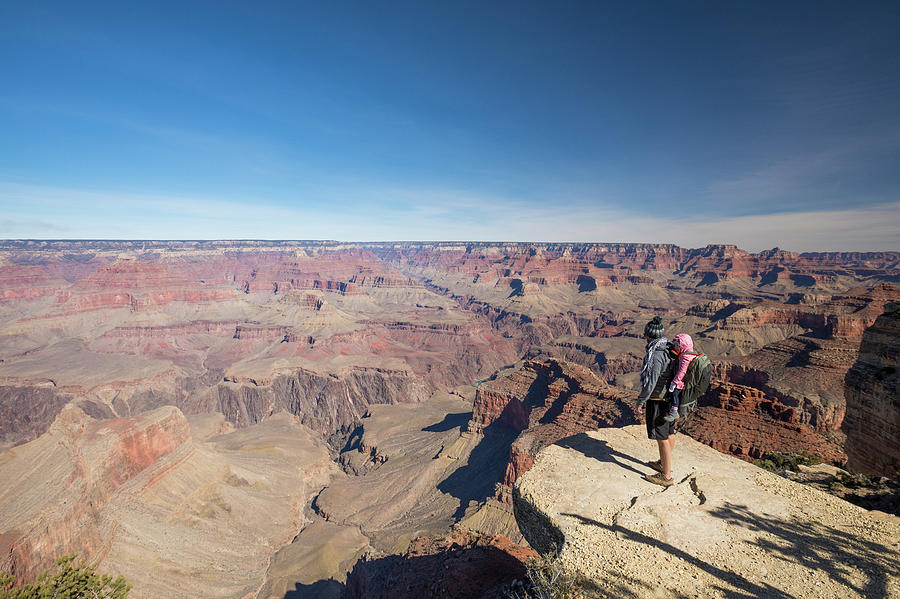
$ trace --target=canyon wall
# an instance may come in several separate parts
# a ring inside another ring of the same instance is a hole
[[[809,453],[868,472],[897,472],[896,391],[896,327],[884,305],[899,301],[900,252],[797,254],[776,249],[752,254],[728,244],[689,249],[666,244],[376,243],[229,241],[0,241],[0,450],[0,470],[32,454],[37,468],[3,479],[25,481],[0,492],[0,548],[8,566],[27,579],[59,552],[75,549],[135,577],[144,596],[179,596],[217,549],[247,537],[246,551],[214,568],[219,585],[240,596],[261,589],[287,589],[323,530],[346,542],[345,553],[315,571],[331,577],[355,570],[349,589],[372,584],[381,572],[401,574],[402,565],[390,556],[407,552],[404,564],[455,550],[450,546],[427,551],[408,542],[422,532],[439,532],[460,521],[485,532],[518,535],[511,523],[512,489],[543,449],[593,429],[631,424],[643,351],[642,326],[659,315],[669,336],[687,331],[716,364],[714,382],[683,430],[711,447],[749,460],[776,452]],[[169,573],[154,579],[128,567],[147,560]],[[459,559],[488,550],[467,536]],[[373,547],[379,552],[355,569],[352,562]],[[179,557],[178,568],[165,560],[167,552]],[[45,501],[58,495],[66,505]]]
[[[868,328],[862,336],[858,359],[846,376],[845,396],[847,413],[843,423],[843,429],[847,436],[846,450],[849,460],[849,467],[862,472],[890,476],[900,473],[900,371],[900,307],[893,305]]]

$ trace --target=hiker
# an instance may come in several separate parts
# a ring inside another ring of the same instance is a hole
[[[658,473],[644,477],[650,482],[667,487],[675,483],[671,475],[671,466],[674,441],[674,422],[668,422],[664,419],[668,412],[668,403],[664,398],[672,378],[673,362],[669,355],[668,340],[664,335],[664,328],[660,319],[657,315],[644,327],[644,335],[647,342],[646,351],[640,376],[641,390],[637,400],[637,413],[645,413],[645,420],[649,439],[657,440],[660,459],[646,464]]]
[[[670,384],[668,390],[672,394],[671,407],[668,414],[664,418],[666,422],[674,422],[679,416],[679,406],[681,394],[685,387],[685,379],[690,363],[701,354],[698,352],[694,353],[694,346],[692,338],[687,333],[682,333],[675,336],[672,343],[672,351],[676,356],[677,364],[673,380]]]

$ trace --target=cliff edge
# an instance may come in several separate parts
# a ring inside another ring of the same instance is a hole
[[[513,491],[514,512],[524,537],[543,555],[560,548],[562,564],[584,575],[599,593],[625,597],[759,596],[776,597],[900,597],[900,519],[878,512],[870,512],[818,490],[789,481],[681,435],[676,439],[674,476],[678,484],[665,489],[645,481],[642,475],[652,472],[644,463],[657,457],[655,443],[647,440],[643,425],[604,429],[569,437],[541,450],[532,468],[517,481]]]
[[[900,304],[893,304],[863,334],[857,361],[847,374],[845,380],[846,417],[842,426],[847,436],[847,452],[850,468],[856,471],[890,476],[900,474],[900,371]]]

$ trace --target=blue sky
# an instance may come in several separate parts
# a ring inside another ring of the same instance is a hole
[[[0,238],[237,238],[369,240],[432,239],[671,242],[693,247],[727,241],[755,251],[774,246],[799,250],[900,249],[900,8],[900,3],[757,2],[513,3],[456,2],[366,3],[140,3],[6,2],[0,10]]]

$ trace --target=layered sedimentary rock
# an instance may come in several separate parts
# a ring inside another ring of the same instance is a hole
[[[718,449],[746,458],[756,458],[775,452],[808,453],[834,463],[844,463],[842,424],[845,415],[844,378],[856,359],[862,331],[873,323],[885,304],[900,296],[897,288],[890,284],[879,284],[870,289],[852,289],[842,294],[823,297],[812,303],[776,305],[767,301],[750,308],[712,303],[705,308],[694,308],[688,313],[696,316],[713,313],[713,327],[698,335],[701,347],[707,347],[706,342],[727,330],[741,331],[774,324],[783,327],[795,326],[806,332],[769,343],[745,356],[731,357],[719,364],[709,392],[700,399],[698,410],[683,430]]]
[[[335,471],[326,449],[292,417],[282,413],[263,424],[209,439],[192,437],[190,425],[178,409],[168,406],[130,419],[94,420],[70,405],[63,410],[50,430],[38,439],[7,452],[0,464],[0,479],[19,482],[0,489],[0,567],[26,582],[51,565],[56,557],[72,552],[99,564],[102,571],[124,575],[134,587],[133,597],[245,596],[256,591],[263,582],[273,551],[289,542],[306,520],[299,510]],[[202,420],[198,431],[222,429]]]
[[[326,436],[334,431],[346,428],[359,420],[369,409],[371,404],[382,403],[419,402],[427,398],[431,390],[419,379],[408,372],[357,367],[329,375],[298,369],[292,373],[261,380],[250,378],[226,377],[226,382],[213,388],[207,401],[193,407],[196,412],[211,409],[221,412],[232,422],[241,426],[257,423],[280,411],[288,411],[301,417],[304,424]]]
[[[642,274],[657,271],[677,273],[694,284],[711,285],[730,280],[751,279],[763,285],[780,282],[797,287],[810,287],[822,282],[831,282],[850,273],[862,275],[891,272],[900,265],[900,252],[814,253],[799,254],[776,249],[753,254],[731,245],[710,245],[703,248],[689,249],[663,244],[552,244],[422,243],[373,245],[373,251],[384,258],[409,266],[434,269],[474,277],[474,282],[518,279],[542,284],[571,283],[588,286],[624,283],[648,283],[652,280],[640,275],[629,281],[635,272]]]
[[[39,439],[9,453],[1,468],[4,481],[17,481],[17,485],[6,485],[0,495],[0,528],[3,540],[1,568],[25,580],[35,579],[36,574],[53,565],[56,557],[71,552],[102,558],[108,552],[113,530],[100,517],[119,487],[161,459],[177,452],[182,459],[191,452],[189,426],[176,408],[162,408],[139,419],[96,422],[74,407],[68,407],[59,416],[49,431]]]
[[[712,383],[710,391],[701,399],[697,408],[681,426],[681,430],[692,437],[718,450],[746,459],[758,459],[768,454],[779,453],[810,454],[830,463],[842,464],[846,461],[841,434],[832,431],[819,431],[801,422],[800,414],[796,408],[781,403],[777,397],[768,396],[758,388],[719,381]]]
[[[357,422],[371,404],[422,400],[436,390],[448,390],[483,376],[516,359],[514,345],[473,316],[358,247],[333,248],[314,244],[283,248],[252,244],[128,244],[66,242],[57,244],[11,243],[6,263],[23,264],[16,288],[30,284],[52,290],[33,295],[17,293],[6,298],[10,317],[0,323],[0,412],[8,415],[0,432],[3,447],[26,441],[45,431],[65,402],[76,402],[96,416],[126,416],[162,405],[175,405],[187,413],[219,410],[240,426],[250,425],[286,408],[326,437]],[[73,251],[97,250],[69,271]],[[69,278],[53,275],[67,271]]]
[[[775,250],[753,254],[723,244],[694,249],[652,244],[544,244],[442,243],[21,241],[0,243],[0,446],[3,465],[75,413],[86,421],[66,447],[96,447],[80,436],[104,422],[138,421],[162,406],[174,406],[205,431],[137,471],[108,456],[110,466],[128,473],[124,482],[100,468],[116,485],[106,506],[77,532],[81,550],[102,557],[142,587],[167,597],[193,579],[209,585],[201,565],[215,560],[217,525],[235,545],[244,536],[243,571],[229,562],[213,569],[223,593],[281,597],[293,590],[331,592],[362,552],[377,560],[405,551],[415,536],[440,533],[459,520],[472,530],[518,538],[509,505],[511,485],[531,467],[537,451],[576,432],[631,422],[643,349],[642,325],[659,314],[670,334],[687,331],[716,362],[716,380],[687,429],[715,448],[749,458],[775,451],[814,453],[829,461],[843,461],[844,375],[857,363],[861,423],[878,413],[869,384],[874,372],[857,357],[864,334],[897,296],[900,253],[800,254]],[[192,455],[148,487],[157,495],[127,493],[185,449]],[[150,579],[127,565],[148,561],[173,574]],[[892,433],[864,423],[860,447]],[[240,510],[243,503],[277,515],[270,523]],[[302,488],[286,483],[308,466],[314,474]],[[234,428],[228,447],[205,438]],[[253,503],[278,488],[282,503]],[[144,513],[146,527],[127,520],[129,513]],[[284,473],[268,480],[258,468]],[[328,465],[326,443],[340,468]],[[48,544],[48,554],[68,544]],[[193,572],[174,566],[197,563]]]
[[[589,368],[610,384],[614,384],[617,376],[639,371],[642,363],[641,342],[635,339],[623,337],[605,338],[589,338],[561,337],[550,343],[530,349],[524,356],[528,359],[541,360],[549,357],[562,361],[576,363]]]
[[[862,335],[858,359],[846,376],[845,396],[846,400],[846,416],[843,423],[843,429],[847,436],[846,449],[850,468],[863,472],[890,476],[900,473],[900,372],[900,310],[896,304],[882,315]]]
[[[0,262],[0,302],[21,299],[34,299],[53,294],[62,287],[67,285],[66,280],[40,265],[12,264]]]
[[[333,524],[350,527],[367,535],[374,548],[383,554],[403,551],[413,537],[424,534],[437,534],[446,529],[468,508],[470,500],[482,500],[493,491],[494,482],[502,473],[504,455],[482,450],[472,456],[477,440],[460,437],[460,426],[465,423],[471,405],[455,396],[437,394],[422,404],[373,405],[371,411],[347,438],[338,461],[348,476],[335,478],[317,497],[313,507],[317,515]]]
[[[75,394],[58,389],[54,383],[50,380],[42,382],[36,381],[30,384],[13,384],[0,386],[0,450],[35,438],[45,431],[65,405],[75,399]]]

